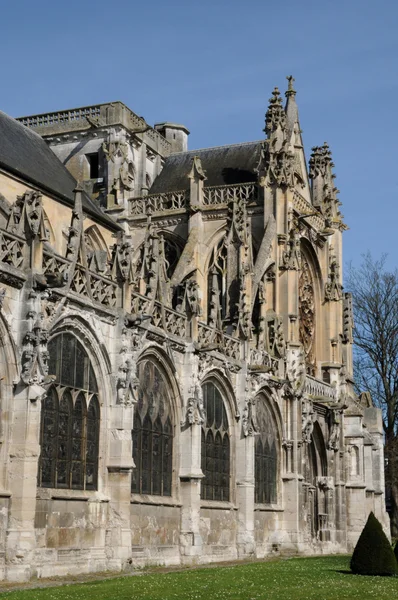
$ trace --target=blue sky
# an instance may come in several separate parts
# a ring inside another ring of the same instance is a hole
[[[362,253],[370,249],[375,257],[386,251],[390,269],[398,265],[396,246],[398,218],[397,120],[398,74],[398,2],[391,0],[286,0],[282,2],[249,0],[160,1],[140,2],[129,0],[104,1],[70,0],[61,3],[56,0],[2,0],[0,108],[14,117],[120,99],[151,124],[165,120],[183,123],[191,130],[190,149],[261,139],[268,99],[274,86],[286,89],[286,75],[294,74],[307,159],[312,146],[328,142],[332,149],[343,214],[350,229],[345,235],[345,261],[359,262]]]

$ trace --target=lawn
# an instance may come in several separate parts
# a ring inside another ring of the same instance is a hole
[[[204,568],[176,572],[144,574],[139,576],[127,577],[41,589],[21,590],[0,594],[0,598],[12,600],[172,600],[178,599],[187,600],[289,600],[374,599],[379,600],[396,598],[398,594],[398,578],[355,576],[349,573],[349,558],[345,556],[284,559],[268,562],[211,568]]]

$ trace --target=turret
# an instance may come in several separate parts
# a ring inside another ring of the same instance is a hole
[[[186,152],[188,149],[188,136],[190,132],[184,125],[166,122],[162,123],[154,124],[154,129],[160,133],[171,144],[172,152]]]

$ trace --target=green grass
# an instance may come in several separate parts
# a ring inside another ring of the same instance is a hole
[[[140,576],[126,577],[41,589],[20,590],[2,593],[0,597],[9,600],[173,600],[177,599],[188,600],[314,600],[373,599],[380,600],[398,598],[398,578],[386,577],[368,577],[349,574],[349,557],[343,556],[326,557],[283,559],[269,562],[210,568],[205,568],[176,572],[144,574]]]

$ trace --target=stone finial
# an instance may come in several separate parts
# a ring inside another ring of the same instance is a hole
[[[203,169],[200,157],[198,156],[194,156],[192,160],[192,166],[190,171],[188,175],[189,178],[192,179],[206,180],[207,178]]]
[[[333,171],[334,165],[331,152],[328,145],[325,141],[323,146],[313,147],[309,162],[309,178],[312,179],[312,196],[313,204],[329,218],[341,218],[338,208],[339,204],[337,197],[338,191],[334,184],[335,175]]]
[[[264,173],[264,177],[269,177],[270,180],[278,185],[288,186],[293,184],[293,163],[294,157],[289,148],[287,136],[287,119],[288,115],[282,105],[282,99],[280,95],[279,89],[275,87],[270,98],[267,112],[265,118],[265,126],[264,131],[268,137],[263,146],[260,170],[262,168]]]
[[[282,105],[282,99],[278,88],[276,86],[272,92],[272,96],[269,100],[269,104],[268,109],[265,116],[265,126],[264,131],[267,135],[269,139],[275,131],[279,128],[284,129],[286,124],[286,117],[285,112]]]
[[[332,173],[327,173],[328,167],[332,168],[334,166],[332,162],[331,152],[327,143],[328,142],[324,142],[323,146],[317,147],[313,147],[309,163],[309,177],[313,179],[320,175],[324,177],[328,175],[332,176]]]
[[[74,207],[72,211],[71,224],[69,228],[69,232],[66,253],[66,257],[70,260],[77,259],[83,236],[83,203],[82,198],[83,190],[79,182],[74,190]]]
[[[288,80],[288,89],[285,93],[286,98],[287,97],[296,95],[296,91],[294,89],[293,85],[295,81],[295,80],[292,75],[290,75],[285,78]]]

